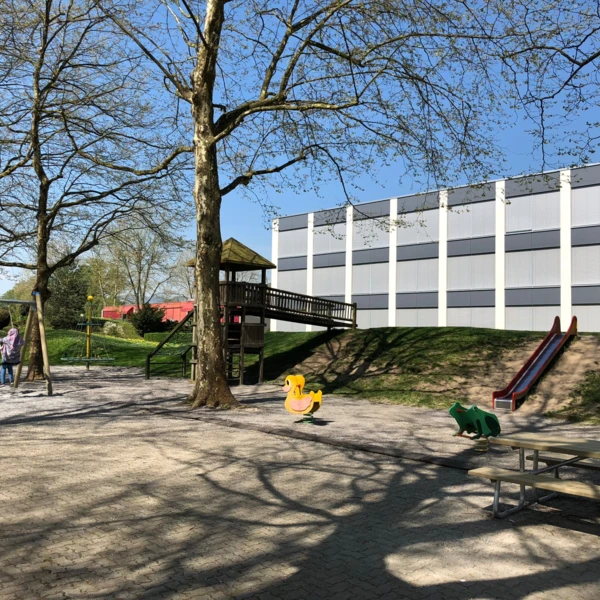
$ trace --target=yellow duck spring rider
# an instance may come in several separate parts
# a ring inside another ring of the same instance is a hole
[[[314,419],[313,414],[321,407],[322,401],[322,394],[321,389],[315,393],[311,391],[307,394],[303,393],[305,382],[305,378],[301,375],[288,375],[285,380],[285,384],[282,391],[288,393],[285,402],[285,407],[290,413],[305,416],[300,422],[313,423]]]

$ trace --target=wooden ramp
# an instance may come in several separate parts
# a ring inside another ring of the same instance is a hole
[[[243,309],[244,315],[262,316],[266,318],[330,328],[356,328],[356,304],[352,304],[305,295],[269,287],[265,285],[229,281],[220,283],[220,305],[227,308],[230,314],[241,314]]]

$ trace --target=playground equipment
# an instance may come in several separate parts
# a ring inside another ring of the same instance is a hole
[[[284,387],[281,389],[288,394],[285,401],[285,407],[288,412],[298,415],[304,415],[303,422],[314,422],[314,413],[321,407],[322,401],[322,394],[321,389],[315,393],[311,391],[307,395],[303,395],[303,391],[305,383],[305,378],[301,375],[287,375]]]
[[[501,430],[500,424],[496,415],[487,412],[480,409],[475,405],[466,408],[456,401],[449,411],[450,415],[454,417],[460,429],[453,436],[466,437],[473,440],[478,440],[482,437],[496,437],[500,434]],[[469,434],[476,434],[473,436],[463,435],[465,432]]]
[[[219,284],[223,354],[226,365],[228,380],[244,384],[246,354],[257,354],[258,382],[262,384],[264,361],[264,333],[269,319],[312,325],[327,328],[356,328],[356,305],[277,289],[269,286],[266,279],[266,270],[275,269],[275,265],[234,238],[230,238],[223,243],[220,267],[225,276]],[[191,364],[191,379],[195,381],[197,360],[197,315],[191,317],[193,324],[191,345],[181,357],[182,365]],[[148,360],[152,361],[168,353],[173,340],[169,337],[149,355]],[[250,283],[238,280],[238,275],[245,272],[260,272],[260,283]],[[195,259],[185,263],[190,267],[195,267]],[[178,336],[180,331],[175,327],[171,335]],[[186,363],[186,355],[191,349],[191,359]],[[145,375],[150,377],[150,362]]]
[[[492,393],[492,404],[494,409],[507,409],[514,411],[522,405],[526,396],[540,377],[548,368],[558,354],[577,333],[577,319],[574,315],[567,331],[562,335],[560,319],[557,315],[554,320],[552,328],[533,354],[504,389]]]
[[[29,307],[23,339],[25,343],[21,349],[20,361],[16,368],[13,383],[14,389],[19,386],[23,363],[26,351],[31,338],[31,334],[34,322],[34,315],[37,317],[43,361],[43,374],[46,385],[47,395],[51,396],[53,392],[52,381],[46,340],[46,336],[41,298],[39,292],[32,292],[33,301],[25,301],[9,299],[0,299],[0,303],[5,304],[11,304],[24,305]]]
[[[92,335],[94,328],[101,328],[104,323],[93,321],[92,316],[92,308],[93,296],[88,296],[85,309],[86,322],[77,323],[77,330],[79,334],[84,332],[86,336],[77,335],[72,343],[67,349],[61,360],[67,362],[84,362],[88,371],[90,367],[90,363],[95,362],[109,362],[115,359],[108,356],[105,344],[102,341],[94,345]]]

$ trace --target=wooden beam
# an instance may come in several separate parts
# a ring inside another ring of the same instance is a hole
[[[43,317],[43,308],[41,298],[39,292],[34,292],[37,311],[37,315],[40,337],[43,361],[43,368],[46,381],[47,395],[51,396],[53,392],[51,375],[48,352],[47,348],[45,327]]]
[[[31,335],[31,331],[33,324],[33,318],[34,308],[31,306],[27,317],[24,335],[24,344],[21,350],[20,355],[20,361],[17,367],[14,379],[13,386],[16,389],[19,385],[22,369],[23,362],[24,362],[26,350],[30,340]]]

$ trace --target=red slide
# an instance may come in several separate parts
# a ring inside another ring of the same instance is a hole
[[[536,350],[511,381],[504,389],[492,393],[493,409],[508,409],[515,411],[523,402],[525,397],[539,378],[545,371],[553,359],[571,338],[577,334],[577,318],[574,316],[566,333],[561,333],[560,317],[556,316],[552,328]]]

